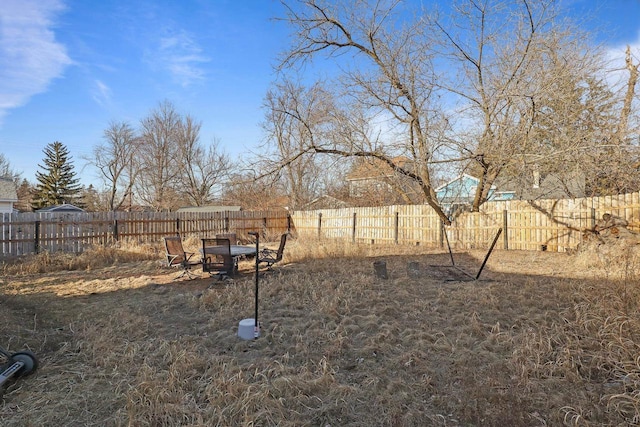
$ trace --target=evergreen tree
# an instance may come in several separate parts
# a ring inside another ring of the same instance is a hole
[[[68,203],[76,203],[81,187],[78,182],[72,161],[68,150],[64,144],[57,141],[47,145],[43,151],[45,155],[44,162],[44,166],[38,165],[41,170],[36,172],[37,183],[33,203],[33,209],[39,209],[43,207]]]
[[[79,196],[81,199],[81,204],[75,204],[89,212],[97,212],[103,210],[103,201],[101,195],[95,188],[91,183],[88,187],[82,186]]]
[[[17,188],[18,203],[17,201],[14,205],[14,208],[21,212],[29,212],[33,211],[33,200],[35,189],[32,183],[28,182],[26,179],[22,179]]]

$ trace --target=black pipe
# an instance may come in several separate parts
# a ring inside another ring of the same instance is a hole
[[[250,232],[247,234],[254,236],[256,240],[256,246],[255,269],[255,313],[254,318],[255,322],[254,327],[254,339],[257,339],[259,335],[258,310],[259,300],[259,233],[255,232]]]
[[[446,240],[448,251],[449,253],[452,266],[455,266],[455,263],[450,244],[448,237],[446,227],[445,229],[444,224],[442,228],[444,236]]]
[[[488,252],[485,257],[483,262],[475,278],[476,281],[480,276],[497,242],[499,237],[503,230],[504,229],[500,228],[499,229],[490,247]]]

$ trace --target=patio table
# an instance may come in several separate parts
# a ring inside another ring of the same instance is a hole
[[[230,245],[231,256],[235,258],[243,256],[256,255],[256,250],[255,246],[234,245]],[[207,254],[218,254],[222,253],[219,246],[210,246],[203,248]]]

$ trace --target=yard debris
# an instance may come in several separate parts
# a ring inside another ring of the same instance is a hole
[[[407,265],[407,275],[412,278],[418,278],[422,276],[422,271],[421,273],[422,268],[420,262],[414,261],[410,261]]]
[[[386,262],[384,261],[375,261],[373,264],[376,277],[383,279],[388,279],[388,275]]]
[[[622,243],[626,245],[634,245],[640,243],[640,237],[638,233],[627,228],[629,224],[627,220],[609,213],[604,213],[601,220],[598,220],[594,228],[584,230],[583,235],[583,242],[577,248],[578,251],[592,251],[597,250],[600,245],[618,245]]]

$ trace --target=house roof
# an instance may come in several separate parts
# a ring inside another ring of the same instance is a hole
[[[344,201],[329,195],[325,194],[311,201],[303,206],[302,209],[308,210],[321,209],[331,209],[344,208],[350,205]]]
[[[9,201],[14,202],[18,201],[15,183],[11,178],[4,177],[0,177],[0,201]]]
[[[347,175],[346,179],[350,181],[372,179],[391,176],[394,174],[393,169],[385,162],[377,158],[369,158],[358,163],[351,172]],[[393,157],[392,161],[402,167],[405,167],[412,162],[411,160],[403,156]]]
[[[43,208],[36,210],[36,212],[85,212],[85,210],[81,208],[71,204],[62,204],[60,205],[54,205]]]
[[[464,173],[460,175],[459,175],[447,182],[441,185],[434,190],[437,192],[464,178],[466,178],[474,181],[479,184],[479,178],[477,178],[468,174]]]

